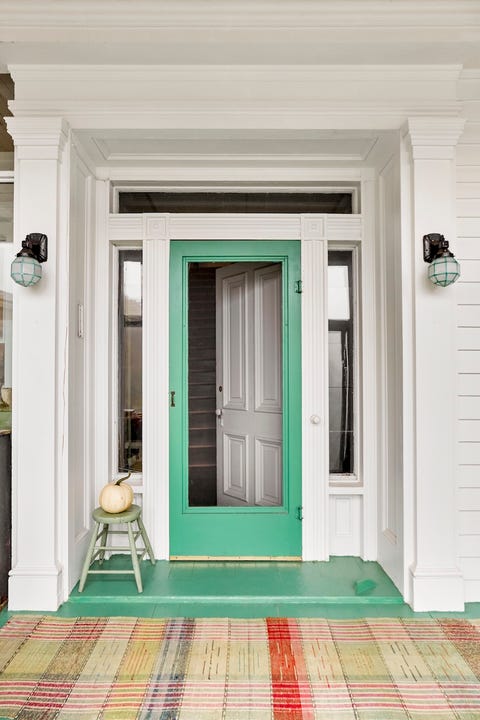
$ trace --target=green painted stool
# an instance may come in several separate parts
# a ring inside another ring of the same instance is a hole
[[[141,507],[134,504],[127,510],[120,513],[109,513],[98,507],[93,511],[92,516],[96,524],[90,543],[79,583],[78,591],[82,593],[88,574],[134,574],[139,594],[143,591],[139,561],[148,553],[151,563],[155,564],[154,554],[141,517]],[[98,557],[99,566],[103,564],[105,552],[113,550],[128,550],[124,547],[114,546],[107,546],[107,539],[109,534],[128,535],[133,570],[108,570],[100,569],[90,570],[91,566]],[[137,554],[136,540],[141,535],[144,545],[141,554]],[[127,530],[110,530],[110,524],[127,524]],[[131,525],[136,521],[139,529],[134,531]],[[95,545],[100,538],[100,545]],[[104,526],[100,531],[100,525]]]

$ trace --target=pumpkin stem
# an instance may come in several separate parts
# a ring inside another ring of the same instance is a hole
[[[128,475],[120,478],[113,484],[117,485],[121,485],[119,484],[126,480],[131,476],[131,472],[129,472]]]

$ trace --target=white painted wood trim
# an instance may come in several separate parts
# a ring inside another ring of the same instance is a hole
[[[363,511],[363,529],[362,555],[365,560],[377,560],[377,526],[378,522],[377,491],[378,448],[377,443],[377,385],[379,380],[377,372],[377,354],[376,309],[377,304],[375,242],[376,227],[375,220],[375,174],[373,170],[365,170],[362,185],[362,202],[364,210],[364,236],[361,249],[359,278],[360,286],[360,310],[361,328],[358,358],[360,362],[360,385],[358,389],[361,395],[357,442],[361,444],[361,456],[360,460],[361,480],[365,489]]]
[[[328,298],[327,291],[328,253],[325,218],[321,216],[303,216],[301,248],[303,290],[302,295],[302,494],[303,516],[302,553],[303,560],[327,560],[329,555],[329,500],[328,496],[329,474],[328,430],[329,426],[328,391]]]
[[[157,558],[169,559],[169,274],[169,219],[167,215],[139,216],[142,222],[143,252],[143,449],[144,521]]]
[[[108,228],[107,224],[109,201],[109,183],[97,179],[95,191],[96,202],[95,223],[96,242],[95,247],[95,311],[92,329],[94,336],[95,364],[92,387],[93,400],[92,404],[95,422],[90,424],[90,431],[93,435],[92,444],[94,455],[93,469],[94,473],[94,505],[96,506],[100,490],[111,478],[111,437],[112,433],[111,400],[112,354],[111,339],[113,330],[111,326],[112,309],[111,302],[111,289],[113,274],[113,248],[108,238]]]

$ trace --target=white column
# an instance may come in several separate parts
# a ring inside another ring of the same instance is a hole
[[[13,554],[9,585],[9,607],[13,610],[55,610],[62,601],[62,580],[61,549],[65,544],[59,535],[62,509],[62,483],[67,483],[67,477],[60,477],[60,449],[62,442],[62,415],[59,411],[62,401],[64,373],[62,342],[66,351],[66,326],[60,327],[60,305],[67,302],[67,297],[60,297],[61,264],[59,246],[67,242],[66,231],[67,180],[62,173],[62,158],[67,136],[67,125],[59,118],[14,118],[7,118],[8,129],[15,142],[15,248],[17,252],[26,235],[35,231],[48,235],[48,260],[43,266],[43,279],[35,286],[26,288],[13,284],[13,425],[12,530]]]
[[[463,580],[456,563],[457,553],[455,470],[455,390],[454,309],[455,287],[435,287],[427,278],[427,265],[423,259],[422,239],[424,234],[436,232],[444,234],[455,253],[455,147],[463,128],[463,121],[457,118],[415,118],[408,121],[406,132],[411,151],[412,224],[403,250],[411,260],[412,284],[412,341],[413,396],[411,405],[413,417],[404,420],[412,429],[412,460],[413,478],[405,478],[406,483],[413,482],[411,508],[414,518],[412,527],[414,560],[410,568],[411,603],[414,610],[462,610],[464,606]]]

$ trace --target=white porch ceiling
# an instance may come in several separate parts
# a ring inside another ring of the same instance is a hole
[[[362,165],[368,161],[380,139],[378,133],[305,131],[300,132],[273,130],[267,132],[247,131],[195,130],[167,130],[154,132],[98,132],[82,131],[75,133],[95,165],[119,166],[145,164],[162,165],[207,164],[222,165],[262,163],[289,164],[323,164],[331,161]],[[385,142],[386,137],[382,136],[381,141]]]
[[[316,131],[312,130],[292,131],[273,129],[268,131],[244,130],[171,130],[160,131],[76,131],[75,135],[94,166],[111,168],[144,166],[165,167],[193,167],[197,166],[228,167],[280,166],[285,167],[319,167],[328,165],[361,167],[377,165],[380,159],[387,156],[396,137],[396,133],[364,131]]]

